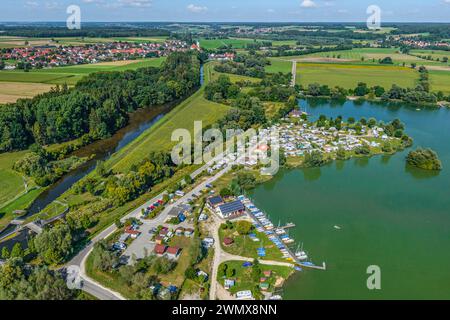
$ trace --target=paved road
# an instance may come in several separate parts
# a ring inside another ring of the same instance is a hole
[[[82,289],[102,300],[119,299],[125,299],[117,293],[103,286],[87,276],[85,272],[85,261],[93,249],[94,244],[106,238],[117,230],[115,223],[101,232],[91,240],[92,241],[68,263],[65,265],[75,267],[79,267],[80,271],[80,276],[82,277],[84,285]],[[230,165],[212,177],[210,177],[188,192],[181,198],[166,207],[155,219],[149,220],[143,220],[144,224],[148,224],[152,226],[157,226],[165,222],[171,209],[175,206],[179,205],[191,198],[194,193],[198,193],[205,188],[207,184],[211,184],[231,169]],[[168,192],[164,192],[149,201],[143,205],[137,208],[122,218],[121,220],[124,221],[129,218],[136,218],[140,217],[143,207],[144,209],[163,197]],[[206,164],[191,175],[194,178],[209,167]]]
[[[108,300],[114,297],[117,299],[124,299],[120,294],[102,286],[102,285],[87,276],[85,272],[85,262],[88,256],[93,249],[94,244],[106,238],[117,230],[116,224],[113,224],[94,237],[91,242],[70,261],[66,266],[79,267],[80,269],[80,274],[86,287],[82,289],[89,293],[90,293],[102,300]],[[230,164],[213,176],[208,178],[188,192],[184,196],[168,206],[153,220],[143,220],[144,223],[155,225],[159,225],[168,219],[168,214],[173,207],[187,201],[193,194],[197,194],[206,187],[207,184],[211,184],[233,168],[231,162]],[[121,219],[122,223],[129,218],[139,218],[143,209],[149,206],[164,196],[168,192],[164,191],[159,195],[132,211]],[[191,174],[193,179],[209,168],[213,163],[223,159],[224,154],[220,154]],[[257,146],[256,145],[250,148],[250,152],[254,151]],[[237,161],[246,156],[243,154]],[[265,143],[265,141],[261,141],[260,143]]]

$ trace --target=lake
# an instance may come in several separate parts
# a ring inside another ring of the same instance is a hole
[[[327,265],[327,271],[307,270],[297,273],[285,284],[284,299],[450,299],[450,109],[423,109],[418,112],[417,107],[348,101],[337,105],[321,100],[302,100],[299,105],[315,119],[322,114],[334,118],[340,115],[345,119],[351,116],[356,119],[373,117],[387,122],[399,117],[406,126],[406,132],[415,140],[412,149],[419,147],[430,147],[438,153],[444,168],[438,173],[413,168],[405,166],[405,157],[409,149],[391,156],[378,156],[333,162],[320,168],[284,170],[269,182],[259,186],[249,194],[258,206],[268,214],[274,223],[294,222],[296,226],[289,233],[297,242],[302,244],[313,262],[320,265],[324,260]],[[368,290],[366,283],[368,276],[367,267],[375,264],[381,268],[381,290]]]

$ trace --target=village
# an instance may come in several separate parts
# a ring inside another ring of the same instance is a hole
[[[8,64],[4,69],[22,69],[26,66],[29,68],[48,68],[72,65],[93,64],[101,62],[105,62],[127,60],[160,57],[166,56],[173,52],[192,50],[197,50],[200,48],[196,45],[189,46],[186,42],[178,40],[167,40],[163,43],[156,43],[140,42],[142,43],[116,41],[118,42],[89,44],[82,46],[51,46],[53,45],[5,49],[0,52],[0,60],[16,61],[16,64]]]
[[[301,114],[297,109],[289,115],[296,121],[285,121],[289,118],[285,118],[283,123],[272,126],[269,130],[277,130],[280,135],[280,146],[284,151],[286,157],[304,156],[306,153],[310,153],[316,151],[326,154],[336,153],[341,148],[347,152],[351,152],[364,146],[368,146],[372,148],[377,148],[381,147],[382,142],[395,140],[395,138],[388,136],[384,131],[384,129],[375,125],[370,128],[366,125],[362,125],[359,131],[348,126],[344,126],[338,130],[336,127],[318,127],[317,123],[310,123],[306,120],[301,118]]]

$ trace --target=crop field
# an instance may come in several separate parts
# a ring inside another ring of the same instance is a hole
[[[297,63],[297,83],[305,86],[312,83],[316,83],[328,85],[331,87],[338,85],[347,89],[355,88],[359,82],[364,82],[371,86],[380,85],[388,89],[394,84],[404,87],[413,87],[418,79],[418,73],[412,69],[404,67],[384,66],[351,65],[343,64],[325,64],[303,63]]]
[[[357,49],[316,53],[308,55],[292,57],[283,57],[280,59],[289,60],[297,60],[301,62],[332,63],[343,63],[350,62],[356,64],[379,64],[378,60],[387,57],[391,57],[395,65],[403,65],[410,66],[412,62],[420,65],[446,65],[436,61],[425,60],[415,56],[400,53],[397,49],[387,48],[357,48]]]
[[[450,53],[449,51],[439,50],[412,50],[411,49],[410,54],[418,56],[430,56],[434,59],[438,59],[442,60],[445,56],[446,57],[450,59]]]
[[[132,42],[141,43],[146,42],[163,43],[168,37],[161,37],[157,36],[153,37],[123,37],[101,38],[95,38],[87,37],[83,38],[79,37],[66,37],[51,39],[53,38],[30,38],[20,37],[4,36],[0,38],[0,48],[9,48],[31,46],[37,46],[48,45],[57,46],[61,45],[65,46],[72,45],[83,45],[99,43],[105,43],[118,41],[127,42]]]
[[[450,94],[450,72],[448,71],[437,71],[431,70],[433,71],[429,71],[431,90],[436,92],[441,91],[445,94]]]
[[[31,98],[38,94],[49,91],[53,85],[48,84],[36,83],[31,83],[9,82],[5,82],[0,84],[0,104],[11,103],[15,102],[21,98]]]
[[[80,76],[96,72],[105,71],[115,71],[134,70],[140,68],[153,66],[157,67],[161,65],[165,59],[165,57],[160,58],[155,58],[140,60],[123,61],[107,62],[95,64],[90,64],[62,67],[57,67],[49,69],[43,69],[33,70],[26,72],[20,70],[0,71],[0,81],[6,81],[44,83],[48,83],[52,84],[64,82],[64,78],[66,78],[68,84],[75,84],[74,78],[79,81]]]

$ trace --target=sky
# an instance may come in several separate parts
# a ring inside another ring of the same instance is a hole
[[[82,22],[103,21],[164,21],[190,22],[325,22],[365,22],[369,16],[366,12],[369,5],[376,5],[380,7],[382,12],[381,21],[390,22],[450,22],[450,0],[0,0],[0,21],[66,21],[68,16],[66,12],[68,5],[78,5],[81,10],[81,16]]]

